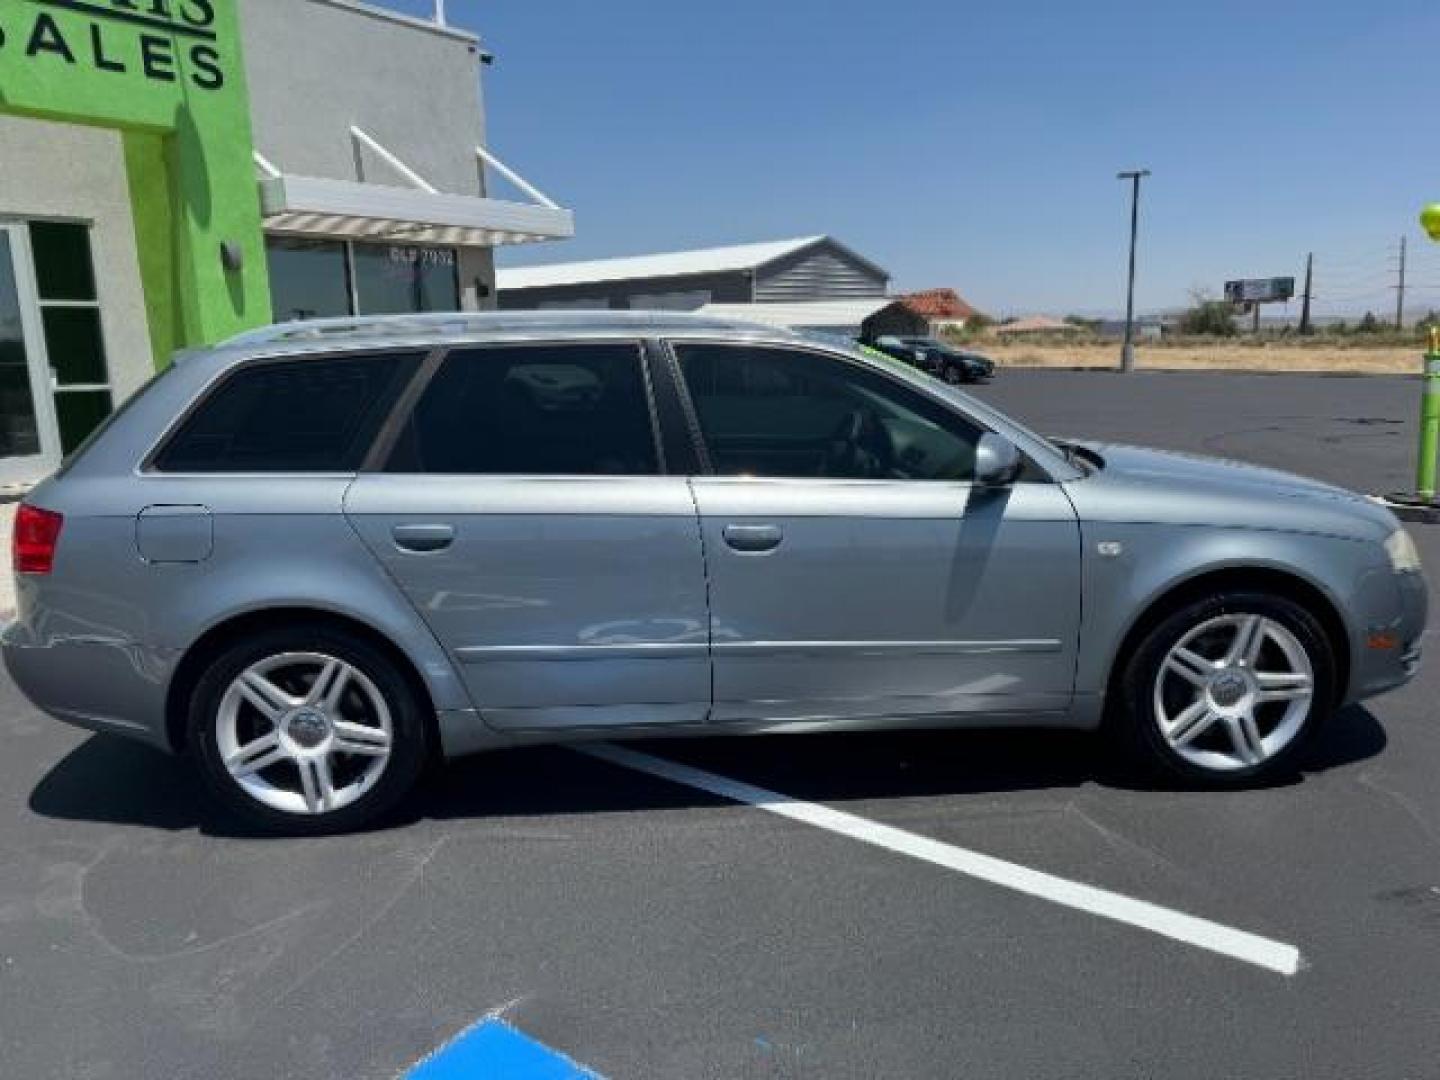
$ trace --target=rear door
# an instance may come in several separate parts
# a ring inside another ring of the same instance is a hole
[[[703,722],[711,705],[705,575],[696,509],[685,476],[666,476],[641,347],[637,342],[596,341],[459,347],[443,358],[400,429],[391,434],[378,469],[361,475],[346,496],[346,513],[371,550],[381,559],[457,662],[475,705],[493,727],[514,730]]]

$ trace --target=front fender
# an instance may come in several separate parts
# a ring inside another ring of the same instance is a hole
[[[1077,693],[1103,696],[1125,640],[1141,619],[1173,593],[1207,575],[1228,571],[1270,571],[1304,582],[1325,598],[1344,626],[1350,671],[1360,671],[1367,628],[1392,624],[1402,605],[1394,577],[1379,545],[1362,541],[1287,532],[1183,525],[1082,523],[1083,553],[1082,565],[1083,619],[1076,682]]]

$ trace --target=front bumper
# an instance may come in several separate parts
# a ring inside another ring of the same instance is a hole
[[[1392,690],[1410,681],[1418,673],[1423,653],[1423,640],[1428,619],[1429,589],[1424,574],[1407,572],[1392,575],[1399,606],[1393,619],[1367,627],[1364,640],[1358,641],[1347,701],[1357,701]]]

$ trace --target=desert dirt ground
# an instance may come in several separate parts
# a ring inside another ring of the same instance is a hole
[[[1305,345],[1230,343],[1137,345],[1137,368],[1155,370],[1221,370],[1274,372],[1312,372],[1366,374],[1418,374],[1422,367],[1422,350],[1419,346]],[[1040,368],[1106,368],[1118,365],[1120,349],[1119,343],[1012,343],[985,341],[968,346],[989,356],[1002,366]]]

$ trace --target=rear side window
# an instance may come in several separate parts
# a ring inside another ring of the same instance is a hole
[[[426,389],[395,445],[386,471],[407,473],[557,475],[646,475],[659,471],[655,438],[638,345],[602,343],[472,348],[451,353]]]
[[[380,427],[423,358],[418,354],[374,354],[330,359],[305,358],[261,363],[231,375],[197,407],[157,455],[152,466],[162,472],[349,472],[358,470]]]

